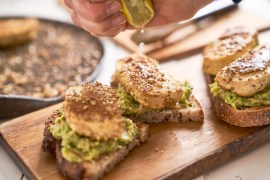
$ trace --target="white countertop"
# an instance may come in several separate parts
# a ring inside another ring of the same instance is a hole
[[[270,180],[270,142],[267,143],[232,160],[211,170],[196,178],[196,180],[200,180],[204,179],[211,180],[228,180],[232,179],[241,180]],[[66,10],[62,8],[56,0],[44,0],[40,1],[36,0],[0,0],[0,16],[17,15],[39,16],[40,17],[56,19],[63,21],[70,21],[70,18]],[[129,53],[117,46],[109,40],[104,38],[102,40],[106,49],[105,52],[102,72],[98,76],[97,80],[105,84],[109,84],[111,75],[113,73],[114,69],[115,60],[128,54]],[[0,180],[7,180],[24,179],[21,172],[16,165],[0,145]],[[270,0],[243,0],[244,1],[241,6],[245,7],[254,11],[261,11],[261,13],[269,15],[269,21],[270,19]],[[252,7],[248,4],[252,2]]]

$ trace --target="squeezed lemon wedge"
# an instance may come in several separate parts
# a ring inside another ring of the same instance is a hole
[[[147,23],[151,21],[151,20],[154,16],[154,8],[152,3],[151,0],[120,0],[121,5],[122,7],[122,11],[126,17],[129,24],[130,24],[136,28],[143,28]]]

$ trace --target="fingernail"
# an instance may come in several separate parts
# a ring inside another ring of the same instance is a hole
[[[115,1],[111,2],[109,6],[109,9],[108,12],[109,10],[108,14],[113,14],[121,10],[121,6],[119,2]]]
[[[122,15],[118,15],[120,16],[116,16],[113,20],[113,24],[115,25],[118,25],[124,23],[126,20],[124,16]]]

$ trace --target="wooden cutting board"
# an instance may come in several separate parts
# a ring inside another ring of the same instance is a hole
[[[200,54],[192,57],[178,61],[171,61],[161,65],[172,74],[177,79],[182,81],[186,80],[190,81],[194,88],[194,94],[202,105],[205,116],[205,122],[167,123],[154,124],[150,126],[151,135],[149,141],[134,149],[130,152],[126,158],[103,178],[109,180],[115,179],[119,180],[152,179],[189,179],[195,177],[208,170],[259,145],[266,141],[270,141],[270,126],[257,127],[253,128],[241,128],[230,125],[216,118],[210,100],[208,92],[208,86],[201,70],[202,58]],[[44,124],[50,114],[55,110],[61,107],[61,103],[53,106],[34,112],[4,123],[0,125],[0,140],[2,145],[21,169],[28,179],[63,179],[57,169],[55,159],[41,150],[41,145],[43,138],[43,134]]]
[[[134,42],[131,38],[135,31],[126,31],[121,33],[112,39],[117,43],[123,47],[131,52],[142,52],[147,55],[160,61],[169,60],[174,59],[181,58],[200,52],[205,45],[214,40],[218,38],[228,27],[241,26],[248,26],[256,28],[260,31],[264,31],[266,29],[270,29],[270,23],[269,18],[242,8],[241,7],[238,9],[236,9],[220,16],[214,20],[212,18],[209,24],[205,25],[206,27],[197,30],[198,25],[194,24],[189,25],[184,29],[180,29],[176,31],[170,36],[166,39],[162,41],[157,42],[146,45],[142,48]],[[183,34],[188,34],[184,37]],[[190,31],[190,33],[187,32]]]

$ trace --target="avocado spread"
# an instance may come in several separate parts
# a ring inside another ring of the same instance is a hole
[[[121,86],[122,85],[118,85],[117,94],[118,97],[120,102],[120,105],[124,115],[138,114],[146,112],[155,111],[160,111],[164,109],[151,109],[146,107],[142,105],[133,98],[135,97],[132,96],[124,90]],[[190,104],[189,98],[191,94],[192,90],[192,88],[188,82],[186,81],[180,85],[183,91],[183,94],[179,102],[179,105],[183,107],[188,107]]]
[[[230,105],[235,108],[240,109],[246,107],[257,107],[261,106],[270,105],[270,86],[267,87],[263,90],[251,96],[245,97],[240,96],[233,92],[229,90],[226,90],[218,86],[216,82],[212,84],[210,84],[210,89],[214,96],[218,96],[220,98],[226,103]]]
[[[122,136],[116,139],[111,139],[106,141],[96,140],[91,139],[87,137],[82,136],[78,134],[74,131],[70,129],[65,119],[64,114],[60,117],[56,118],[55,123],[50,127],[50,131],[55,139],[61,140],[61,152],[63,156],[66,160],[70,162],[74,162],[91,161],[99,158],[101,155],[113,152],[125,146],[129,143],[136,137],[138,133],[138,129],[136,125],[130,120],[126,118],[123,119],[126,127],[126,132],[122,134]]]
[[[190,106],[191,105],[189,99],[190,99],[190,95],[191,95],[193,87],[190,85],[188,81],[184,81],[186,82],[180,84],[181,87],[183,91],[183,93],[182,97],[179,102],[181,106],[186,107]]]

